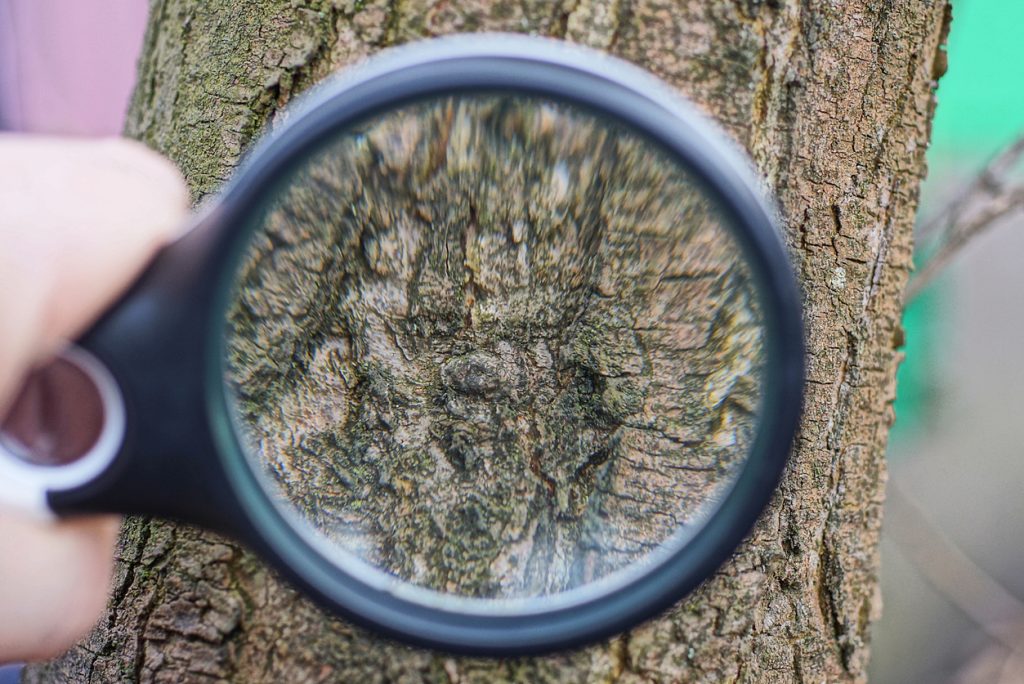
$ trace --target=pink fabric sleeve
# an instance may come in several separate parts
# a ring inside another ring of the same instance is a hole
[[[7,0],[0,3],[0,127],[8,130],[71,135],[110,135],[120,133],[134,81],[137,60],[144,32],[147,6],[144,0]]]

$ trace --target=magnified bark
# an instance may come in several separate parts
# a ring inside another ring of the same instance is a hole
[[[436,100],[387,114],[336,138],[272,197],[243,265],[228,325],[230,384],[258,466],[269,474],[268,485],[324,536],[376,566],[425,588],[474,597],[538,596],[578,587],[643,559],[678,531],[695,526],[726,488],[749,449],[758,407],[762,336],[754,288],[739,249],[700,185],[670,157],[642,137],[578,109],[532,99],[491,96]]]

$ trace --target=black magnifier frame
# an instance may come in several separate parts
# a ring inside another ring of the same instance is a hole
[[[782,475],[801,412],[804,377],[804,346],[799,292],[772,212],[743,160],[715,128],[647,73],[602,54],[544,39],[504,36],[480,36],[422,42],[373,60],[359,71],[317,87],[257,148],[188,234],[163,250],[136,285],[79,342],[108,368],[123,394],[127,428],[121,448],[108,469],[87,484],[46,494],[49,506],[57,514],[93,511],[151,514],[199,524],[243,541],[294,583],[340,615],[409,644],[465,654],[496,656],[532,655],[581,646],[618,633],[668,608],[710,575],[736,550],[768,503]],[[567,600],[536,598],[527,610],[466,610],[419,599],[382,573],[355,572],[327,558],[274,503],[243,452],[241,431],[234,424],[225,379],[225,320],[237,266],[269,197],[326,141],[379,114],[427,99],[463,94],[532,96],[571,104],[634,131],[680,162],[712,197],[739,245],[755,282],[764,325],[764,381],[759,426],[750,452],[731,487],[700,528],[685,541],[615,586]]]

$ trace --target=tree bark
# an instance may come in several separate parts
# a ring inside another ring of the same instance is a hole
[[[877,546],[885,475],[884,458],[900,346],[902,294],[911,264],[911,232],[933,114],[935,81],[945,69],[944,41],[950,19],[946,0],[851,0],[841,3],[803,3],[796,0],[579,0],[555,6],[539,0],[468,1],[154,0],[127,132],[168,155],[182,168],[198,200],[228,178],[246,147],[291,97],[331,72],[383,47],[430,35],[479,30],[530,32],[561,37],[615,53],[654,72],[681,90],[746,147],[781,206],[789,251],[802,283],[808,346],[808,387],[803,422],[783,485],[747,543],[714,577],[665,615],[604,644],[557,656],[499,661],[457,658],[393,645],[323,614],[241,549],[208,533],[159,521],[131,519],[125,525],[115,586],[108,611],[92,635],[59,660],[29,669],[26,682],[401,681],[839,682],[864,680],[871,622],[879,613]],[[452,367],[447,380],[459,384],[460,369]]]

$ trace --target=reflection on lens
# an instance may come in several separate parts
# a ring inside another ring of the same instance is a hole
[[[328,141],[270,197],[240,267],[227,324],[227,382],[250,459],[272,497],[318,536],[388,574],[423,588],[466,597],[509,598],[543,596],[581,587],[646,559],[675,535],[697,526],[730,485],[752,442],[760,399],[762,320],[751,275],[721,213],[688,172],[648,140],[580,108],[531,97],[483,95],[434,99],[383,114]]]

